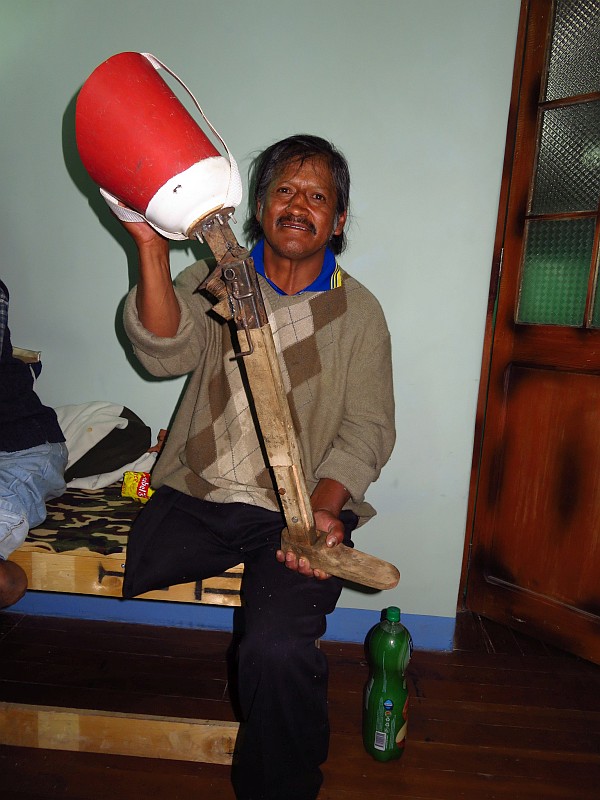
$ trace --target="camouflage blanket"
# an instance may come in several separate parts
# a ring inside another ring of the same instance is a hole
[[[84,549],[104,555],[125,552],[129,531],[133,521],[142,508],[139,502],[131,498],[121,496],[121,482],[102,489],[93,490],[69,489],[60,497],[47,502],[47,519],[39,526],[31,530],[21,549],[40,550],[59,553],[79,549]]]

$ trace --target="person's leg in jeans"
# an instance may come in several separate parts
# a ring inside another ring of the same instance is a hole
[[[26,575],[19,566],[6,560],[24,541],[30,529],[42,523],[46,517],[46,500],[62,495],[66,489],[64,474],[67,462],[67,450],[64,443],[47,443],[30,449],[13,452],[0,452],[0,607],[5,607],[17,602],[27,589]]]

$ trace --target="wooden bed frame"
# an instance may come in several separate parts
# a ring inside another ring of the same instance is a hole
[[[0,702],[0,744],[30,747],[116,754],[227,764],[231,762],[238,727],[237,723],[214,720],[190,719],[108,712],[90,709],[50,707]],[[137,501],[120,496],[120,486],[114,485],[102,490],[69,490],[61,497],[47,503],[48,517],[44,524],[31,531],[23,546],[12,554],[11,559],[26,571],[30,590],[113,597],[121,597],[128,531],[141,506]],[[241,564],[221,575],[201,582],[176,586],[142,595],[142,599],[231,606],[240,606],[240,586],[243,569]]]

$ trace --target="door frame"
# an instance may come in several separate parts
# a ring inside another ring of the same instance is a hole
[[[532,27],[530,10],[535,0],[522,0],[520,10],[506,139],[491,268],[490,287],[487,306],[479,387],[476,410],[473,451],[469,487],[465,537],[458,596],[457,611],[467,610],[466,600],[473,543],[476,508],[488,398],[488,391],[495,331],[495,316],[502,272],[502,264],[511,186],[513,179],[517,141],[519,114],[523,100],[521,90],[527,49],[533,37],[539,34]],[[548,5],[543,18],[546,22],[546,29],[550,30],[547,20],[553,9],[553,0],[537,0]]]

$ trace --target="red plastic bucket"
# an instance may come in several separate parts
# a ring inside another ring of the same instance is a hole
[[[222,208],[224,204],[237,205],[241,198],[241,183],[235,162],[221,155],[157,71],[163,64],[148,54],[126,52],[111,57],[96,68],[82,86],[76,103],[76,142],[82,162],[91,177],[104,191],[141,215],[170,238],[184,238],[198,221]],[[239,184],[238,191],[231,194],[232,179]]]

